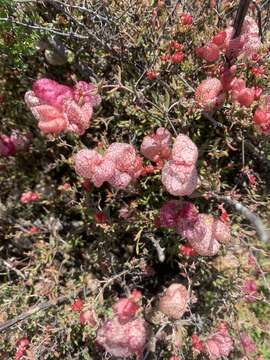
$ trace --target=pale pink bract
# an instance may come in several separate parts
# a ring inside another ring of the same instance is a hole
[[[172,138],[171,134],[167,129],[163,128],[158,128],[154,134],[148,135],[144,137],[140,150],[143,155],[148,159],[154,162],[156,162],[160,160],[166,160],[170,157],[171,149]]]
[[[244,80],[235,78],[232,82],[231,85],[231,94],[233,101],[234,101],[238,102],[241,106],[250,107],[255,98],[255,92],[254,88],[247,88]]]
[[[261,103],[254,113],[253,120],[255,127],[259,132],[264,134],[266,135],[270,135],[270,96],[265,96],[261,99]]]
[[[113,356],[126,358],[130,356],[135,355],[138,357],[142,355],[144,347],[146,343],[148,334],[147,329],[146,323],[143,319],[139,318],[129,321],[123,324],[119,322],[118,318],[116,317],[111,320],[105,321],[99,329],[98,328],[96,342],[101,346],[109,353]]]
[[[164,186],[168,192],[172,195],[176,196],[180,196],[191,195],[197,187],[198,176],[197,171],[195,166],[180,165],[173,160],[169,160],[164,166],[162,170],[162,176],[161,180]]]
[[[190,195],[194,191],[197,186],[198,174],[197,175],[196,163],[198,156],[198,150],[196,146],[189,137],[183,134],[179,134],[176,138],[173,146],[170,160],[166,162],[162,170],[162,176],[161,180],[167,191],[171,194],[175,196],[179,196]]]
[[[206,111],[208,112],[213,110],[223,104],[225,97],[224,89],[220,80],[216,78],[207,78],[200,83],[196,89],[195,94],[195,99],[196,103],[200,106]]]
[[[81,135],[89,128],[94,106],[97,106],[100,102],[100,96],[96,94],[96,86],[82,81],[78,82],[73,88],[71,87],[59,84],[56,81],[44,78],[36,81],[33,85],[33,89],[25,94],[25,103],[30,109],[34,116],[38,121],[38,126],[44,134],[57,134],[67,130],[75,133]]]
[[[187,309],[188,304],[189,300],[189,294],[187,289],[183,285],[176,283],[169,285],[164,294],[160,297],[158,309],[171,319],[177,320],[181,318]]]
[[[120,323],[123,324],[129,321],[134,318],[137,311],[138,311],[139,307],[132,299],[126,298],[121,298],[114,304],[113,309]]]
[[[108,182],[113,186],[119,189],[125,189],[129,184],[131,182],[137,179],[140,175],[143,169],[141,157],[137,155],[135,148],[131,145],[123,143],[112,143],[103,156],[99,154],[94,150],[80,150],[75,156],[75,170],[77,174],[92,181],[96,187],[100,187],[104,182]]]
[[[204,341],[203,348],[203,352],[207,353],[209,357],[210,360],[215,360],[220,359],[223,357],[227,357],[233,349],[233,342],[229,334],[225,334],[224,332],[218,331],[213,334],[207,337],[208,338]]]
[[[198,157],[198,149],[194,142],[187,136],[183,134],[179,134],[176,138],[172,149],[172,159],[180,165],[186,165],[191,166],[196,164]]]

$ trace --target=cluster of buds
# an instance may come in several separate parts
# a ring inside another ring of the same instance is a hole
[[[98,330],[96,339],[97,343],[113,356],[126,358],[135,355],[139,358],[142,354],[147,340],[148,334],[146,322],[142,318],[135,316],[139,308],[137,302],[139,299],[135,293],[136,296],[131,295],[131,297],[119,299],[117,303],[113,307],[114,313],[114,317],[110,320],[105,321]]]
[[[228,357],[230,353],[233,349],[233,342],[228,332],[227,324],[223,323],[220,323],[216,330],[202,341],[197,335],[192,335],[192,341],[193,349],[195,353],[203,353],[208,356],[210,360],[215,360],[220,359],[224,357]]]
[[[185,286],[177,283],[172,283],[166,290],[159,300],[159,304],[158,309],[167,316],[171,319],[178,320],[183,316],[187,309],[188,303],[190,299],[188,291]]]
[[[230,227],[226,224],[218,219],[215,218],[211,215],[200,213],[192,203],[179,200],[172,200],[167,202],[161,207],[157,221],[157,225],[162,227],[175,228],[178,234],[179,234],[186,239],[196,253],[203,256],[214,256],[220,250],[220,244],[230,242]]]
[[[26,92],[25,97],[25,101],[34,116],[38,121],[38,126],[44,134],[57,134],[65,131],[69,131],[81,135],[89,128],[90,122],[93,112],[93,107],[98,106],[102,100],[97,93],[96,85],[82,81],[77,82],[74,87],[65,86],[60,84],[55,81],[49,79],[43,78],[34,83],[31,91]]]
[[[226,54],[227,57],[231,58],[235,58],[241,55],[245,58],[251,59],[254,54],[256,54],[261,45],[261,42],[259,36],[259,29],[255,21],[251,17],[247,16],[244,21],[241,32],[240,36],[233,38],[234,30],[232,26],[227,27],[224,31],[222,31],[217,34],[205,45],[196,49],[197,55],[203,59],[209,62],[213,62],[219,59],[221,54]]]
[[[246,86],[245,80],[236,77],[236,64],[229,67],[221,67],[220,79],[216,78],[209,78],[202,81],[195,90],[195,101],[205,112],[210,112],[221,106],[225,100],[227,94],[229,94],[232,101],[237,103],[241,106],[249,108],[253,104],[255,100],[259,100],[262,94],[262,88],[254,86],[250,88]],[[213,62],[219,59],[220,55],[223,53],[230,59],[236,58],[240,56],[256,62],[258,58],[258,51],[261,45],[258,27],[256,23],[251,17],[247,16],[244,21],[240,36],[233,38],[234,31],[233,27],[229,27],[215,35],[206,45],[196,49],[197,55],[209,62]],[[266,135],[270,135],[270,96],[264,96],[259,106],[256,110],[253,117],[253,122],[258,132]],[[264,69],[260,67],[253,67],[251,71],[256,76],[264,75]]]
[[[132,145],[123,143],[112,143],[108,148],[104,155],[99,154],[97,151],[85,149],[78,152],[75,156],[75,170],[78,175],[90,180],[97,187],[102,186],[104,182],[108,182],[114,187],[118,189],[125,189],[130,183],[130,182],[135,180],[140,176],[143,169],[141,156],[137,155],[136,150]]]
[[[170,62],[175,63],[173,64],[178,64],[182,63],[185,57],[185,55],[183,51],[183,45],[178,42],[174,40],[172,40],[169,44],[169,52],[165,54],[164,54],[160,57],[161,61]]]
[[[20,133],[17,131],[13,131],[10,136],[4,135],[0,135],[0,156],[5,157],[13,156],[14,155],[18,152],[25,151],[28,149],[30,142],[31,138],[31,134],[24,135]]]

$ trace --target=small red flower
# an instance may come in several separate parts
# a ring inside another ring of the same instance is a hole
[[[185,256],[196,256],[197,254],[195,250],[189,245],[182,245],[179,249],[180,253]]]
[[[254,96],[255,100],[257,100],[261,97],[262,93],[262,91],[263,91],[261,87],[255,86],[254,89]]]
[[[181,360],[178,356],[174,355],[172,356],[171,356],[169,360]]]
[[[193,21],[193,20],[192,16],[188,13],[182,13],[180,16],[180,20],[182,25],[192,25]]]
[[[40,197],[39,194],[38,194],[34,192],[28,191],[30,192],[23,193],[20,198],[21,203],[25,204],[30,202],[37,201],[41,198]]]
[[[150,70],[146,72],[146,78],[147,76],[148,80],[152,80],[151,81],[156,79],[158,75],[156,71],[152,70]]]
[[[76,298],[71,306],[72,311],[76,312],[80,312],[82,310],[84,303],[80,298],[77,298],[77,300]]]
[[[136,289],[134,289],[131,293],[130,298],[129,296],[130,300],[131,300],[135,302],[137,302],[141,299],[142,295],[141,291],[140,291]]]
[[[174,40],[172,40],[169,44],[170,48],[176,50],[180,51],[181,50],[183,49],[183,45],[178,42]]]
[[[227,36],[227,33],[224,31],[222,31],[220,32],[213,37],[212,41],[215,45],[219,46],[223,45],[225,40]]]
[[[14,360],[19,360],[23,357],[26,350],[26,348],[30,343],[30,341],[26,338],[21,338],[17,343],[17,349],[15,355]]]
[[[94,220],[96,224],[103,224],[107,223],[107,219],[105,213],[102,211],[96,211],[94,214]]]
[[[218,206],[218,207],[221,212],[221,214],[219,218],[222,222],[226,222],[230,219],[229,218],[227,211],[224,208],[224,203],[223,203]]]
[[[265,74],[265,71],[263,67],[261,66],[257,67],[253,67],[251,68],[251,72],[254,76],[259,77],[260,77]]]
[[[171,57],[169,56],[171,55],[165,54],[160,56],[160,60],[166,62],[170,61]]]
[[[176,64],[180,64],[184,59],[184,53],[180,51],[178,52],[177,52],[171,56],[171,61]]]
[[[85,311],[81,311],[80,313],[79,320],[81,325],[85,325],[88,324],[92,326],[96,326],[97,322],[96,322],[94,314],[92,310],[87,310]]]
[[[141,176],[144,176],[149,175],[154,173],[155,169],[153,165],[147,165],[145,166],[144,166],[142,171]]]
[[[28,232],[31,234],[35,234],[40,232],[40,229],[38,227],[34,226],[32,226],[29,230]]]
[[[203,343],[196,334],[193,334],[191,338],[193,351],[197,353],[198,353],[202,352],[203,348]]]

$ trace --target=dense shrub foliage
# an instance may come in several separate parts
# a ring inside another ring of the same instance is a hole
[[[0,214],[1,237],[0,244],[0,359],[108,359],[113,358],[182,360],[187,359],[270,359],[269,314],[269,250],[270,170],[269,21],[270,1],[166,1],[158,0],[122,1],[2,0],[0,8],[0,66],[1,82],[0,181],[1,185]]]

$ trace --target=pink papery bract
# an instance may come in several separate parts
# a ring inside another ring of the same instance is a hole
[[[195,94],[195,99],[196,103],[200,106],[206,111],[208,112],[213,110],[223,104],[223,103],[225,99],[225,93],[224,93],[222,84],[220,80],[216,78],[210,78],[203,80],[196,89]]]
[[[176,200],[169,200],[163,204],[159,211],[159,215],[158,222],[159,226],[163,227],[172,228],[176,226],[177,222],[178,214],[180,210],[182,207],[182,201]]]
[[[203,214],[199,214],[198,219],[190,229],[184,229],[184,235],[187,239],[189,243],[198,254],[204,256],[212,256],[216,254],[220,249],[220,245],[215,236],[215,220],[212,215]]]
[[[158,128],[154,134],[148,135],[144,137],[140,150],[143,155],[148,159],[154,162],[156,162],[160,160],[165,160],[169,159],[171,151],[171,148],[172,138],[171,134],[167,129],[163,128]]]
[[[123,324],[129,321],[134,318],[137,311],[138,311],[139,307],[132,299],[125,298],[121,298],[114,304],[113,309],[120,323]]]
[[[139,318],[129,321],[123,324],[120,323],[117,317],[116,317],[111,320],[104,322],[102,326],[98,329],[96,341],[101,346],[109,353],[113,356],[126,358],[133,355],[141,356],[145,345],[147,340],[147,329],[145,321],[143,319]]]
[[[85,150],[80,150],[75,156],[75,170],[78,175],[83,177],[87,179],[91,179],[94,174],[96,169],[102,162],[102,156],[99,154],[94,150],[83,149]]]
[[[265,134],[266,135],[270,135],[270,96],[265,96],[261,99],[261,103],[260,105],[256,110],[253,117],[253,121],[256,129],[261,133]]]
[[[238,102],[241,106],[250,107],[255,98],[255,92],[254,88],[247,88],[243,79],[238,79],[236,78],[232,81],[231,86],[231,94],[233,101],[234,101]]]
[[[220,359],[223,357],[227,357],[233,349],[233,342],[229,334],[219,331],[218,331],[213,334],[207,337],[203,344],[203,352],[207,353],[208,355],[210,360],[215,360]]]
[[[213,62],[219,59],[220,53],[219,47],[215,44],[211,42],[210,42],[204,46],[197,49],[197,55],[208,62]]]
[[[197,147],[191,139],[187,136],[183,134],[179,134],[176,138],[172,149],[172,158],[174,162],[180,165],[186,165],[191,166],[196,164],[198,157],[198,149]]]
[[[100,105],[101,101],[101,97],[97,93],[97,89],[96,85],[82,81],[78,81],[74,87],[74,99],[81,105],[88,104],[92,106],[93,107]]]
[[[56,83],[56,81],[44,78],[36,81],[33,85],[33,91],[28,91],[25,95],[25,102],[32,112],[34,116],[38,121],[38,126],[43,133],[48,134],[48,133],[57,134],[67,130],[75,133],[81,135],[89,128],[94,106],[97,106],[100,102],[100,96],[96,94],[96,86],[82,81],[77,83],[74,88]]]
[[[137,154],[135,148],[131,145],[123,143],[112,143],[103,157],[94,150],[82,150],[77,154],[75,156],[75,170],[77,174],[91,180],[96,187],[100,187],[104,182],[108,182],[113,186],[119,189],[125,189],[130,183],[138,178],[142,171],[142,160]]]
[[[174,283],[169,286],[161,297],[159,301],[159,310],[165,314],[167,316],[172,319],[177,320],[181,318],[187,309],[188,304],[189,300],[189,295],[187,290],[184,286],[180,284]]]
[[[180,196],[191,195],[196,188],[198,179],[197,171],[195,166],[180,165],[173,160],[169,160],[164,166],[162,170],[162,176],[161,180],[167,191],[171,194],[175,196]]]

